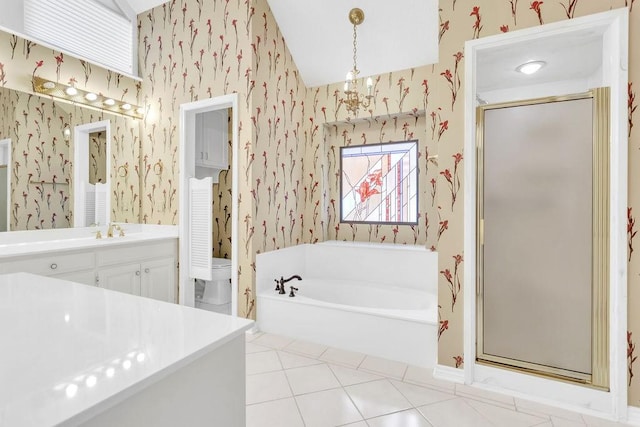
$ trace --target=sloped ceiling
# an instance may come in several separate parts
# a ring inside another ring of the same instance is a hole
[[[365,13],[365,20],[357,29],[357,63],[363,77],[369,76],[436,63],[438,59],[438,0],[433,0],[267,0],[306,86],[311,87],[343,81],[353,64],[353,27],[348,18],[348,12],[354,7],[360,7]],[[104,3],[127,4],[138,14],[163,3],[163,0],[96,0]]]
[[[438,0],[335,0],[331,1],[307,0],[267,0],[306,86],[311,87],[344,81],[347,72],[353,68],[353,27],[348,18],[349,11],[356,6],[365,12],[364,22],[357,27],[357,64],[362,76],[369,76],[436,63],[438,59]]]

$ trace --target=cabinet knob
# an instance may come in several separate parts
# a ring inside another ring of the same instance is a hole
[[[151,272],[150,271],[149,268],[145,268],[144,272],[147,273]]]
[[[52,263],[50,266],[51,269],[54,270],[58,268],[56,267],[58,267],[56,263]]]
[[[136,276],[140,276],[141,272],[139,270],[135,272]]]

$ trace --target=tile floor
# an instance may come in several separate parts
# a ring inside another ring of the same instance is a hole
[[[434,379],[428,370],[396,362],[270,334],[247,334],[246,354],[247,385],[247,427],[328,427],[332,426],[369,427],[570,427],[587,426],[600,427],[624,425],[462,385]]]

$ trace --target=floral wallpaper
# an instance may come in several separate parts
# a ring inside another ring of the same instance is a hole
[[[139,222],[139,205],[140,191],[138,167],[139,159],[139,124],[135,120],[50,99],[32,94],[31,77],[36,75],[56,81],[75,84],[79,87],[117,97],[135,103],[139,85],[131,79],[55,51],[39,46],[34,42],[0,31],[0,97],[2,101],[0,138],[12,138],[11,193],[11,230],[70,227],[73,223],[72,209],[73,205],[73,136],[66,142],[62,131],[66,125],[71,129],[76,125],[110,119],[112,129],[112,220],[123,222]]]

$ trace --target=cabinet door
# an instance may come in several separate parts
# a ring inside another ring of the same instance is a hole
[[[200,113],[196,115],[196,166],[206,167],[225,170],[229,168],[228,159],[228,112],[226,109]]]
[[[127,293],[135,295],[140,295],[140,279],[141,273],[140,264],[128,264],[115,266],[102,269],[98,271],[98,285],[103,288]]]
[[[141,263],[141,296],[147,297],[168,302],[175,303],[176,297],[176,273],[175,258],[170,257],[160,259]]]

